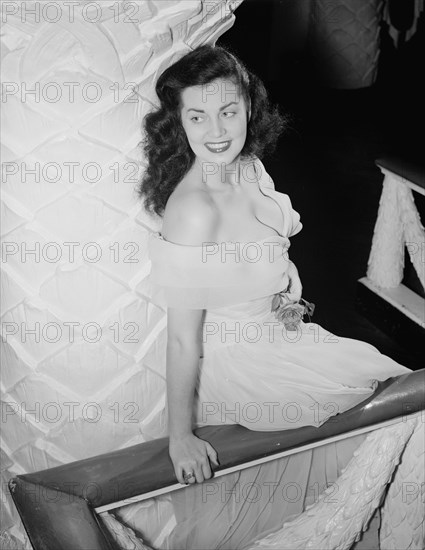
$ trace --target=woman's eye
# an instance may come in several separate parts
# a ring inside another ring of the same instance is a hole
[[[226,117],[224,118],[230,118],[236,114],[235,112],[225,112],[222,114]]]
[[[191,121],[195,123],[198,123],[202,121],[203,119],[202,117],[198,116],[193,116],[192,118],[191,116]]]

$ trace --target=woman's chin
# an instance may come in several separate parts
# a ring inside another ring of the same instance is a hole
[[[240,151],[236,153],[231,151],[226,151],[222,153],[212,153],[204,155],[201,157],[198,155],[197,157],[200,162],[204,164],[215,164],[219,166],[229,166],[237,161],[240,157]]]

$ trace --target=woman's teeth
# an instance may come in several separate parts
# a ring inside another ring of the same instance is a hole
[[[216,153],[220,153],[225,151],[230,147],[231,141],[225,141],[227,142],[213,143],[206,143],[205,145],[207,149],[211,152]]]

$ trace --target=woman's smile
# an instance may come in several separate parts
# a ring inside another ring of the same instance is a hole
[[[228,141],[217,142],[213,142],[205,143],[205,147],[211,152],[214,153],[222,153],[228,150],[231,144],[231,140],[226,140]]]

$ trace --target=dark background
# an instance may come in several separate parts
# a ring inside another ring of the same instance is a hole
[[[277,189],[289,195],[294,208],[301,214],[304,229],[291,240],[290,257],[298,267],[303,285],[303,297],[317,305],[312,320],[337,335],[364,340],[374,345],[383,353],[410,368],[423,368],[419,345],[395,341],[362,315],[356,306],[357,280],[366,275],[367,264],[381,193],[383,176],[375,164],[376,159],[385,155],[394,155],[422,163],[424,116],[423,104],[424,86],[421,77],[424,47],[424,17],[422,12],[415,35],[408,41],[395,46],[385,23],[380,24],[380,52],[377,77],[373,85],[355,89],[337,89],[323,83],[314,55],[304,40],[297,40],[296,29],[287,21],[276,22],[275,0],[246,0],[235,10],[236,20],[235,25],[219,39],[218,44],[227,46],[242,59],[249,68],[263,79],[273,101],[280,105],[282,112],[290,114],[291,121],[274,154],[263,159]],[[405,284],[423,295],[423,291],[406,252]],[[424,197],[415,193],[415,200],[424,221]],[[407,15],[400,11],[396,22],[402,28]],[[277,33],[281,33],[283,44],[276,48]],[[294,5],[293,0],[286,0],[290,10]]]

